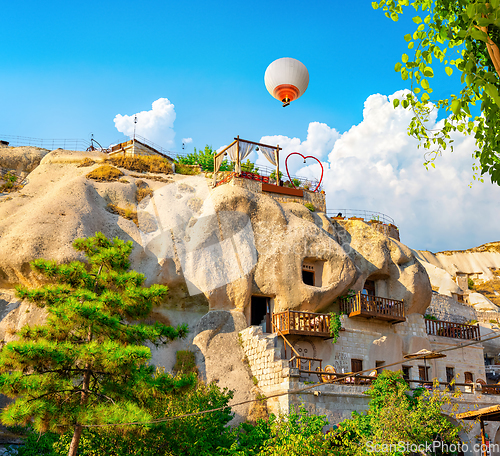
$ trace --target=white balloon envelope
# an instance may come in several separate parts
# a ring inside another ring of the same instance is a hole
[[[307,89],[309,81],[309,74],[305,65],[298,60],[286,57],[275,60],[267,67],[264,78],[266,87],[270,94],[275,98],[283,102],[283,106],[287,106],[290,102],[299,98]]]

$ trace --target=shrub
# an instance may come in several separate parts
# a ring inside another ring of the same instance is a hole
[[[168,160],[159,156],[113,156],[106,160],[110,162],[115,166],[133,171],[141,172],[160,173],[167,174],[172,172],[172,167]]]
[[[276,171],[274,171],[270,174],[269,179],[275,181],[276,181]],[[279,175],[279,179],[282,180],[283,174],[280,170]]]
[[[198,369],[196,363],[195,355],[192,351],[188,350],[180,350],[176,352],[176,362],[173,368],[174,373],[180,373],[184,374],[193,373],[198,374]]]
[[[473,279],[469,277],[468,280],[468,288],[469,290],[473,290],[474,288],[474,284],[475,286]]]
[[[179,163],[175,163],[175,171],[177,174],[188,175],[196,175],[201,173],[200,169],[198,165],[191,165]]]
[[[104,182],[117,181],[123,174],[121,171],[114,167],[109,165],[102,165],[89,173],[85,176],[89,179],[92,179],[97,181]]]
[[[332,343],[334,344],[337,342],[341,328],[342,328],[342,323],[339,315],[335,313],[330,313],[330,322],[329,329],[330,335],[332,338]]]
[[[122,217],[131,220],[138,226],[138,221],[137,212],[134,210],[130,208],[121,208],[117,206],[110,203],[107,207],[109,211]]]
[[[79,167],[86,167],[94,165],[96,162],[93,160],[87,157],[86,158],[82,160],[78,166]]]
[[[308,202],[303,205],[311,211],[311,212],[315,212],[315,208],[313,204]]]
[[[18,426],[10,428],[15,434],[19,434],[24,440],[24,446],[8,446],[8,451],[4,454],[15,456],[57,456],[53,451],[53,444],[58,440],[59,436],[54,433],[48,432],[41,434],[35,431],[30,427],[23,428]]]
[[[153,196],[153,192],[151,188],[148,185],[148,184],[141,180],[137,180],[136,183],[137,188],[136,191],[136,199],[138,203],[148,196],[151,197]]]
[[[176,456],[202,456],[215,455],[220,447],[226,448],[230,446],[229,436],[231,431],[225,426],[233,418],[229,407],[224,409],[209,413],[185,417],[151,425],[147,428],[138,427],[138,429],[124,434],[119,428],[111,427],[84,429],[79,448],[78,456],[123,456],[127,455],[142,456],[157,456],[161,455]],[[168,394],[158,391],[156,397],[151,398],[151,414],[159,419],[183,415],[226,406],[234,394],[226,389],[222,390],[214,383],[208,385],[200,381],[196,387],[179,394],[179,392]],[[64,434],[58,442],[54,444],[55,456],[67,456],[71,438],[71,434]]]
[[[9,171],[3,176],[4,184],[0,186],[0,192],[12,192],[16,191],[21,187],[18,185],[16,185],[18,178],[15,174]]]

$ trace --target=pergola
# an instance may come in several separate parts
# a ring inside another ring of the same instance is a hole
[[[484,426],[484,420],[493,421],[500,421],[500,405],[491,406],[483,408],[458,414],[456,416],[457,419],[466,420],[479,420],[481,428],[481,442],[482,440],[481,451],[482,455],[486,456],[486,442]]]
[[[254,150],[260,150],[270,163],[276,167],[276,178],[279,183],[279,151],[282,150],[279,146],[273,146],[241,139],[237,136],[232,143],[214,156],[214,186],[216,183],[216,175],[226,155],[228,155],[230,159],[235,165],[235,172],[238,176],[241,172],[241,162]]]

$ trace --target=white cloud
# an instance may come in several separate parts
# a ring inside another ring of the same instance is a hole
[[[185,144],[188,144],[193,142],[193,139],[191,138],[182,138],[182,142]]]
[[[472,153],[474,149],[474,139],[459,134],[453,135],[455,148],[453,154],[447,149],[436,161],[436,168],[425,169],[423,151],[417,148],[417,141],[405,133],[412,113],[400,107],[393,109],[392,100],[403,92],[398,92],[388,97],[378,94],[371,95],[365,102],[362,121],[335,139],[336,130],[323,124],[313,123],[309,125],[307,138],[303,143],[297,138],[279,137],[279,144],[286,146],[283,158],[293,150],[324,158],[325,174],[323,184],[327,197],[327,208],[363,209],[382,212],[394,218],[400,229],[402,242],[413,248],[436,251],[448,249],[464,249],[499,239],[498,230],[500,223],[500,187],[487,181],[469,186],[472,179]],[[297,169],[294,174],[319,177],[319,166],[308,164],[307,168]],[[429,126],[437,127],[436,112]],[[277,137],[263,137],[260,142],[265,142]]]
[[[176,116],[174,105],[166,98],[160,98],[152,103],[152,109],[149,111],[143,111],[129,116],[125,115],[117,114],[114,119],[115,126],[117,130],[128,136],[133,136],[134,130],[134,119],[137,115],[136,133],[157,144],[166,148],[174,146],[174,141],[175,133],[173,126]]]
[[[311,122],[308,128],[306,141],[301,142],[300,138],[290,138],[281,135],[267,136],[262,137],[260,142],[264,144],[274,145],[278,145],[283,149],[280,153],[280,166],[284,171],[284,162],[286,157],[293,152],[298,152],[305,156],[313,156],[319,159],[326,158],[327,154],[332,150],[333,146],[340,135],[338,131],[323,123],[317,122]],[[298,155],[290,158],[288,165],[290,174],[297,174],[297,171],[302,167],[303,161]],[[272,166],[270,162],[264,157],[262,153],[258,152],[258,156],[257,163],[263,166]],[[315,161],[306,161],[308,165]],[[301,174],[307,177],[306,173]]]

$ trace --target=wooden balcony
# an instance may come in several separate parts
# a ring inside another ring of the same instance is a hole
[[[457,323],[447,321],[437,320],[425,319],[427,334],[431,335],[454,338],[472,340],[480,340],[479,326]]]
[[[355,317],[357,316],[372,319],[384,320],[393,323],[398,323],[406,321],[403,301],[399,301],[391,299],[375,296],[365,295],[359,292],[355,295],[341,300],[340,308],[341,312],[346,314],[350,317]]]
[[[330,317],[328,314],[324,314],[309,312],[287,310],[287,311],[272,314],[273,332],[278,330],[284,335],[291,335],[314,336],[324,338],[329,338],[331,337],[329,329],[330,323]]]

